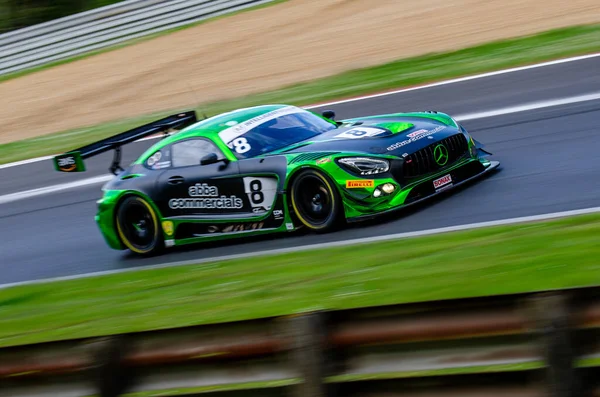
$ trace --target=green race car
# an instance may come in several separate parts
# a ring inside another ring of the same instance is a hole
[[[500,163],[483,159],[487,154],[463,127],[448,115],[436,112],[397,113],[337,121],[331,110],[320,115],[294,106],[266,105],[237,110],[199,121],[193,111],[171,116],[55,157],[55,169],[65,172],[85,171],[84,158],[114,149],[116,155],[110,170],[117,176],[103,187],[104,195],[98,202],[97,223],[108,245],[115,249],[127,249],[142,255],[159,253],[165,247],[274,232],[290,232],[302,227],[317,232],[329,231],[343,223],[357,221],[387,213],[431,197],[495,169]],[[126,169],[120,167],[120,147],[143,137],[183,129],[157,142]]]

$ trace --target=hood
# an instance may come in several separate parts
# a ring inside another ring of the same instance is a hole
[[[375,118],[355,119],[344,123],[338,128],[283,150],[279,153],[303,153],[317,151],[342,152],[353,152],[369,154],[387,154],[399,157],[415,152],[452,135],[460,133],[456,126],[446,124],[440,121],[423,117],[379,117]]]

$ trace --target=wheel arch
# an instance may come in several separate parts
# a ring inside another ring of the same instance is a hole
[[[300,172],[307,170],[313,170],[321,173],[327,177],[340,194],[342,193],[336,183],[335,180],[328,172],[321,168],[310,164],[305,164],[307,165],[302,165],[296,168],[288,175],[284,188],[286,195],[289,194],[289,189],[292,184],[297,177]]]
[[[337,194],[339,201],[340,202],[336,204],[341,212],[343,220],[346,216],[342,193],[334,177],[329,174],[328,172],[321,168],[309,164],[300,166],[293,170],[287,179],[284,194],[289,215],[296,221],[303,223],[299,218],[293,205],[292,191],[291,187],[300,174],[305,171],[313,171],[318,173],[323,176],[331,187]]]

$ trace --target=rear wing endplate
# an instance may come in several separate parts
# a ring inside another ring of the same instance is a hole
[[[111,150],[115,150],[113,160],[109,170],[115,175],[124,169],[120,167],[121,155],[121,146],[130,143],[134,142],[142,138],[161,133],[167,134],[170,130],[179,130],[197,122],[197,117],[195,111],[189,111],[187,112],[179,113],[124,132],[105,139],[59,155],[55,156],[53,160],[54,164],[56,170],[62,172],[82,172],[86,170],[83,160],[105,152]]]

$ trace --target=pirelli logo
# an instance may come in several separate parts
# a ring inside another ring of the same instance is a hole
[[[353,188],[373,188],[374,186],[374,180],[347,180],[346,183],[346,188],[350,189]]]

